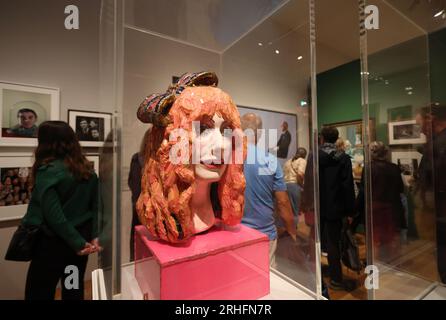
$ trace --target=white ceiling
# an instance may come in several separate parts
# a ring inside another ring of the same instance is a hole
[[[294,62],[297,56],[309,54],[309,12],[307,0],[163,0],[126,0],[126,24],[218,53],[226,52],[235,46],[251,51],[255,50],[273,56],[274,50],[278,49],[281,53],[280,57]],[[321,72],[354,60],[359,59],[359,21],[357,0],[316,0],[317,71]],[[367,53],[372,54],[446,26],[446,19],[432,17],[446,0],[368,0],[367,4],[376,4],[380,11],[380,29],[368,32]],[[258,47],[257,42],[262,42],[264,46]]]

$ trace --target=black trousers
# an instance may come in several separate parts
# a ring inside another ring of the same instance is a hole
[[[339,283],[343,281],[342,269],[341,260],[341,252],[340,245],[342,229],[342,220],[328,220],[322,217],[321,218],[321,237],[325,234],[327,255],[328,255],[329,272],[331,280]]]
[[[134,261],[134,253],[135,245],[134,241],[135,233],[135,226],[141,225],[138,215],[136,211],[135,205],[133,205],[133,211],[131,228],[130,237],[130,262]]]
[[[84,276],[88,260],[88,256],[80,256],[60,238],[56,236],[50,236],[42,234],[37,242],[34,256],[29,267],[26,281],[25,296],[25,300],[54,300],[55,292],[58,282],[61,281],[62,295],[62,300],[84,300]],[[86,241],[91,241],[91,234],[92,226],[91,222],[88,222],[77,228]],[[76,278],[76,272],[72,271],[77,269],[78,273]],[[67,279],[68,287],[64,284]]]

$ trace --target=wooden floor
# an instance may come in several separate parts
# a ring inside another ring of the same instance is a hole
[[[432,241],[425,241],[417,240],[411,242],[400,249],[400,253],[398,257],[383,265],[378,261],[374,263],[379,267],[380,273],[379,284],[380,288],[375,291],[375,299],[383,300],[388,299],[414,299],[423,294],[426,289],[434,282],[439,280],[436,269],[435,247]],[[335,300],[364,300],[368,299],[367,291],[364,286],[366,276],[363,271],[359,274],[350,270],[343,266],[343,275],[346,280],[355,281],[358,287],[352,292],[329,290],[330,299]],[[361,259],[366,259],[366,249],[364,235],[357,235],[356,237],[358,242]],[[328,267],[327,259],[322,256],[322,266]],[[329,277],[324,277],[325,283],[329,283]]]

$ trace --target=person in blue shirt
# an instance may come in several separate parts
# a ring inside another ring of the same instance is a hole
[[[276,210],[285,223],[286,230],[295,241],[297,231],[294,225],[293,215],[281,166],[276,157],[259,146],[257,144],[260,138],[260,132],[257,131],[262,129],[262,119],[254,113],[247,113],[242,118],[242,128],[248,136],[248,143],[247,156],[244,166],[244,173],[246,180],[244,216],[243,214],[242,224],[257,230],[267,235],[270,240],[270,265],[275,267],[275,252],[277,245],[277,232],[275,224],[274,213]]]

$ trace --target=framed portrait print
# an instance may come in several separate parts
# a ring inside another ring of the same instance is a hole
[[[389,125],[389,144],[392,145],[417,144],[422,144],[426,143],[426,137],[421,131],[421,127],[417,124],[415,120],[406,120],[408,121],[390,122]]]
[[[74,110],[68,110],[68,122],[75,132],[81,145],[85,147],[102,147],[111,131],[112,121],[112,113],[104,113],[88,111]]]
[[[278,112],[243,106],[237,106],[241,117],[242,116],[247,113],[253,113],[261,117],[263,129],[265,130],[260,139],[258,144],[265,146],[266,149],[276,155],[282,165],[287,159],[291,158],[297,153],[297,114]]]
[[[398,165],[402,172],[403,182],[404,180],[405,185],[409,186],[413,185],[415,176],[418,171],[423,155],[419,152],[415,150],[394,150],[391,154],[391,159],[393,163]]]
[[[13,220],[22,218],[26,212],[29,203],[31,199],[32,190],[31,173],[33,162],[33,156],[8,156],[6,157],[0,157],[0,221]]]
[[[37,128],[40,123],[49,120],[59,120],[59,89],[0,82],[0,118],[1,128],[0,145],[5,146],[37,146]]]

